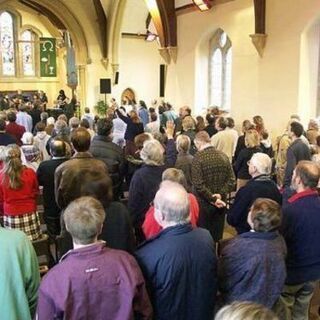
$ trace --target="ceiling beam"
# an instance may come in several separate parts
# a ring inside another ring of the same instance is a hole
[[[255,20],[255,33],[258,34],[265,34],[266,32],[266,24],[265,26],[266,20],[266,0],[254,0],[254,4]]]
[[[31,0],[19,0],[19,2],[30,8],[34,10],[42,15],[46,16],[50,21],[53,25],[57,27],[57,29],[62,30],[67,30],[66,26],[65,25],[59,17],[51,11],[49,10],[44,6],[43,6],[40,4]]]
[[[103,58],[107,59],[108,50],[107,31],[107,18],[103,7],[101,3],[101,0],[93,0],[93,2],[97,16],[100,33],[101,42],[102,44],[102,48]]]

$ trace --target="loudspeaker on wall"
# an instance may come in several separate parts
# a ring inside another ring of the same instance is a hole
[[[118,70],[115,74],[115,84],[118,84],[119,80],[119,74]]]
[[[107,78],[105,79],[100,79],[100,94],[110,94],[111,92],[111,79],[107,79]]]
[[[166,65],[164,64],[160,64],[160,89],[159,96],[161,97],[165,97],[165,87],[166,71]]]

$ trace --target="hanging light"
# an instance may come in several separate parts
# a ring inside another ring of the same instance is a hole
[[[200,11],[205,11],[209,10],[212,6],[209,0],[193,0],[194,4],[197,6]]]

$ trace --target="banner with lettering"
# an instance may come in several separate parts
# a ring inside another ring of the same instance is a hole
[[[47,38],[41,37],[40,40],[40,76],[43,77],[56,77],[57,75],[56,49],[56,39],[54,38]]]

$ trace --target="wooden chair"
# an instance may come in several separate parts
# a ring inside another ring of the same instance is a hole
[[[52,258],[51,256],[49,239],[48,235],[44,234],[42,234],[41,238],[32,242],[34,248],[38,258],[39,264],[39,268],[40,274],[41,276],[48,272],[49,268],[49,265]]]

